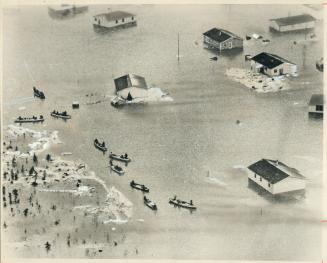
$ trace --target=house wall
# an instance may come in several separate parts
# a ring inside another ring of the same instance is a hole
[[[314,28],[315,26],[315,21],[311,21],[311,22],[302,23],[293,25],[281,26],[280,27],[280,32],[284,32],[297,30],[310,29]]]
[[[262,187],[266,190],[271,193],[273,193],[273,185],[271,184],[269,184],[269,182],[259,175],[256,174],[251,171],[248,174],[248,178]]]
[[[275,194],[283,193],[288,192],[299,190],[304,190],[305,188],[305,180],[300,179],[291,177],[288,177],[283,180],[273,185],[272,189],[272,193]]]
[[[323,113],[323,109],[322,111],[316,109],[316,106],[318,105],[310,105],[309,108],[309,113]],[[324,105],[319,105],[322,106]]]
[[[216,41],[207,36],[204,36],[204,43],[208,45],[209,47],[213,47],[219,49],[220,49],[220,43],[219,43]]]
[[[263,72],[271,77],[276,76],[288,74],[293,75],[297,74],[297,66],[293,64],[288,63],[284,63],[272,69],[266,68],[263,65],[252,60],[251,61],[251,71],[255,73],[259,73],[260,72],[260,68],[264,68]]]
[[[129,91],[130,92],[132,97],[135,98],[144,98],[148,96],[148,90],[134,87],[129,87],[131,88],[126,88],[117,92],[117,95],[122,97],[126,99],[128,95]]]
[[[104,17],[106,16],[98,16],[93,18],[93,24],[99,26],[107,27],[110,28],[125,25],[129,24],[136,23],[136,18],[132,16],[126,17],[122,19],[119,19],[115,21],[106,21],[108,20]]]

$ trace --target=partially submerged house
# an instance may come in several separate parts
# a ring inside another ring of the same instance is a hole
[[[297,76],[297,65],[285,59],[274,54],[264,52],[261,53],[251,58],[251,71],[255,73],[262,73],[272,77],[275,76],[284,75],[288,75]]]
[[[48,11],[50,15],[61,16],[72,15],[84,12],[88,10],[88,6],[86,5],[74,5],[66,4],[62,4],[60,5],[56,5],[48,6]]]
[[[148,93],[148,87],[144,77],[133,74],[128,74],[115,79],[114,80],[116,90],[116,94],[121,97],[128,100],[131,100],[135,98],[143,98],[147,97]]]
[[[137,24],[136,17],[135,15],[127,12],[121,11],[114,11],[112,12],[104,13],[96,15],[93,17],[93,26],[96,28],[107,29],[111,29],[121,27],[125,27],[132,26]]]
[[[320,115],[322,116],[323,115],[324,107],[324,98],[323,94],[313,94],[309,102],[309,114]]]
[[[285,194],[301,193],[305,193],[305,179],[296,169],[292,168],[277,160],[262,159],[253,164],[248,167],[249,172],[248,175],[248,180],[249,186],[254,186],[258,189],[268,193],[274,196]]]
[[[291,16],[273,19],[269,19],[269,28],[272,30],[279,32],[287,32],[301,30],[313,29],[315,26],[316,19],[312,16],[308,14],[300,14],[302,15]]]
[[[243,39],[235,34],[223,29],[215,28],[213,28],[208,31],[204,33],[203,32],[204,40],[204,44],[207,48],[211,48],[220,50],[241,49],[243,48]]]

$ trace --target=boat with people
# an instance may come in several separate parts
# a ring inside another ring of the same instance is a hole
[[[17,123],[36,123],[41,122],[41,124],[44,120],[44,118],[41,114],[39,117],[39,118],[35,116],[26,118],[24,118],[20,116],[13,122]]]
[[[137,183],[133,180],[130,182],[130,186],[135,189],[139,190],[143,192],[149,193],[149,187],[148,189],[145,185]]]
[[[131,159],[129,158],[127,153],[126,153],[123,155],[119,155],[112,153],[110,153],[109,158],[112,159],[119,161],[121,161],[127,163],[131,161]]]
[[[120,175],[124,175],[125,172],[123,170],[120,166],[116,165],[115,166],[112,162],[112,160],[110,160],[110,166],[111,170],[112,170],[118,174]]]
[[[33,87],[34,98],[35,97],[37,97],[41,99],[45,99],[45,96],[43,92],[37,89],[35,88],[37,87]]]
[[[194,210],[196,209],[196,205],[195,207],[192,200],[189,201],[191,202],[187,202],[176,198],[178,197],[174,196],[174,198],[170,198],[169,201],[169,203],[175,206],[176,206],[188,209]]]
[[[67,114],[67,112],[65,111],[61,112],[61,113],[57,111],[53,110],[51,113],[51,116],[58,118],[67,119],[71,119],[71,116]]]
[[[153,210],[157,210],[158,209],[156,204],[145,196],[144,195],[143,201],[144,199],[144,204],[149,207],[149,208]]]
[[[94,145],[95,147],[103,152],[106,152],[107,150],[107,146],[106,148],[105,142],[100,143],[97,138],[96,140],[95,138],[94,143]]]

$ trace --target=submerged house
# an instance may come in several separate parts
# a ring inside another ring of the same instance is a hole
[[[255,73],[262,73],[272,77],[275,76],[284,75],[288,75],[297,76],[297,65],[289,61],[274,54],[264,52],[261,53],[251,58],[251,71]]]
[[[313,29],[315,26],[316,19],[312,16],[308,14],[300,14],[302,15],[284,17],[280,18],[272,19],[269,20],[269,28],[278,32],[287,32],[301,30]]]
[[[305,179],[296,169],[292,168],[277,160],[262,159],[248,167],[249,171],[248,176],[248,180],[249,186],[254,186],[258,189],[263,190],[269,193],[274,196],[284,194],[304,192],[305,190]]]
[[[147,97],[149,88],[147,85],[144,77],[133,74],[128,74],[115,79],[114,80],[116,90],[116,94],[120,97],[127,100],[131,100],[135,98],[143,98]]]
[[[94,16],[93,19],[93,25],[95,28],[110,29],[121,27],[125,27],[132,26],[137,24],[135,15],[127,12],[121,11],[114,11],[112,12],[99,14]]]
[[[223,29],[213,28],[208,31],[204,33],[203,32],[204,40],[204,44],[207,48],[211,48],[221,50],[239,49],[243,49],[243,39],[235,34]]]
[[[309,114],[321,115],[321,116],[323,115],[324,107],[324,99],[323,94],[313,94],[309,102]]]
[[[76,5],[64,4],[60,4],[62,5],[52,6],[48,6],[48,11],[50,15],[59,16],[60,16],[72,15],[84,12],[88,10],[88,6],[86,5]]]

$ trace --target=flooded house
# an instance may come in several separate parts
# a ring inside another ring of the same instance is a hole
[[[135,15],[124,11],[111,11],[113,12],[104,13],[96,15],[93,18],[93,25],[95,28],[106,29],[110,29],[127,27],[132,26],[137,24],[136,17]]]
[[[263,52],[251,58],[251,71],[254,73],[260,73],[265,74],[271,77],[283,75],[286,75],[297,76],[297,65],[277,55],[265,52]]]
[[[308,14],[301,14],[301,15],[282,17],[283,18],[270,19],[269,22],[269,26],[270,30],[276,31],[279,32],[286,32],[302,30],[312,29],[315,27],[316,19],[312,16]]]
[[[116,94],[120,97],[127,100],[131,100],[135,98],[144,98],[148,96],[148,90],[149,88],[144,77],[133,74],[128,74],[115,79],[114,80],[116,90]]]
[[[253,164],[248,167],[249,172],[248,175],[248,180],[249,186],[256,189],[261,191],[266,192],[273,196],[278,196],[305,192],[305,177],[299,173],[296,169],[292,168],[277,160],[262,159]]]
[[[204,46],[208,48],[220,50],[220,51],[224,50],[239,49],[243,49],[243,38],[240,37],[235,34],[223,29],[215,28],[213,28],[208,31],[204,33],[203,34],[204,40],[203,38],[204,44]]]
[[[88,10],[88,6],[86,5],[76,5],[64,4],[60,4],[62,5],[58,5],[48,6],[48,11],[50,16],[62,16],[74,15],[80,13],[82,13]]]
[[[317,115],[323,116],[324,106],[324,99],[323,94],[313,94],[310,99],[309,104],[309,114],[312,115]]]

